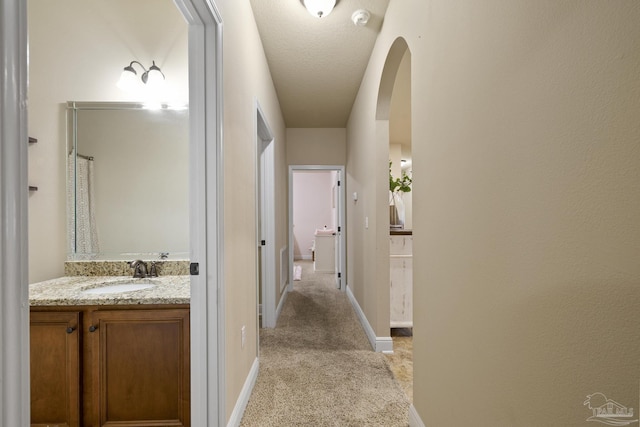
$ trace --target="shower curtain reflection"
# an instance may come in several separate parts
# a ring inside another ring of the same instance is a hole
[[[80,154],[76,155],[75,150],[69,155],[68,164],[68,171],[69,189],[74,188],[74,176],[75,178],[75,201],[73,191],[68,191],[67,195],[68,199],[67,207],[69,211],[67,216],[69,233],[69,253],[94,254],[99,253],[98,233],[95,219],[94,180],[94,161],[93,157],[84,156]]]

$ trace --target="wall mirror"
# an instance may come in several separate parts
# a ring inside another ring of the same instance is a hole
[[[174,109],[170,108],[148,109],[143,104],[115,102],[82,102],[68,101],[67,106],[68,137],[67,158],[68,260],[130,260],[135,258],[156,259],[167,253],[169,259],[187,259],[189,248],[189,205],[188,201],[189,131],[188,108]]]

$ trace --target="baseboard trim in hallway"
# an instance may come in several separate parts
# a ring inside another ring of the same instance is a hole
[[[290,291],[289,286],[286,286],[284,291],[281,296],[280,301],[276,309],[275,318],[275,322],[276,324],[288,295],[289,291]]]
[[[350,286],[347,285],[346,290],[347,296],[353,307],[359,320],[365,331],[367,337],[374,351],[385,353],[393,353],[393,342],[391,337],[377,337],[373,329],[367,319],[366,316],[361,308],[351,290]]]
[[[255,385],[259,370],[259,360],[257,357],[253,363],[251,369],[238,398],[236,404],[228,422],[227,427],[238,427],[240,424],[245,410],[252,392]]]
[[[426,427],[416,410],[413,404],[411,404],[409,410],[409,426],[412,427]]]

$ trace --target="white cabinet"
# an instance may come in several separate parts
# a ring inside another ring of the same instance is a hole
[[[336,254],[335,249],[336,239],[336,235],[315,235],[314,254],[314,271],[320,273],[335,273],[335,260]]]
[[[412,269],[413,260],[412,255],[412,235],[408,234],[392,234],[390,237],[390,328],[409,328],[413,326],[412,315],[413,310],[412,297],[413,280]]]

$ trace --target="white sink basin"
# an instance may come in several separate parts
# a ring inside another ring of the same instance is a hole
[[[122,293],[148,289],[155,287],[157,285],[150,283],[116,283],[112,284],[107,284],[99,287],[93,288],[88,289],[83,291],[83,294],[88,294],[92,295],[97,294],[107,294]]]

